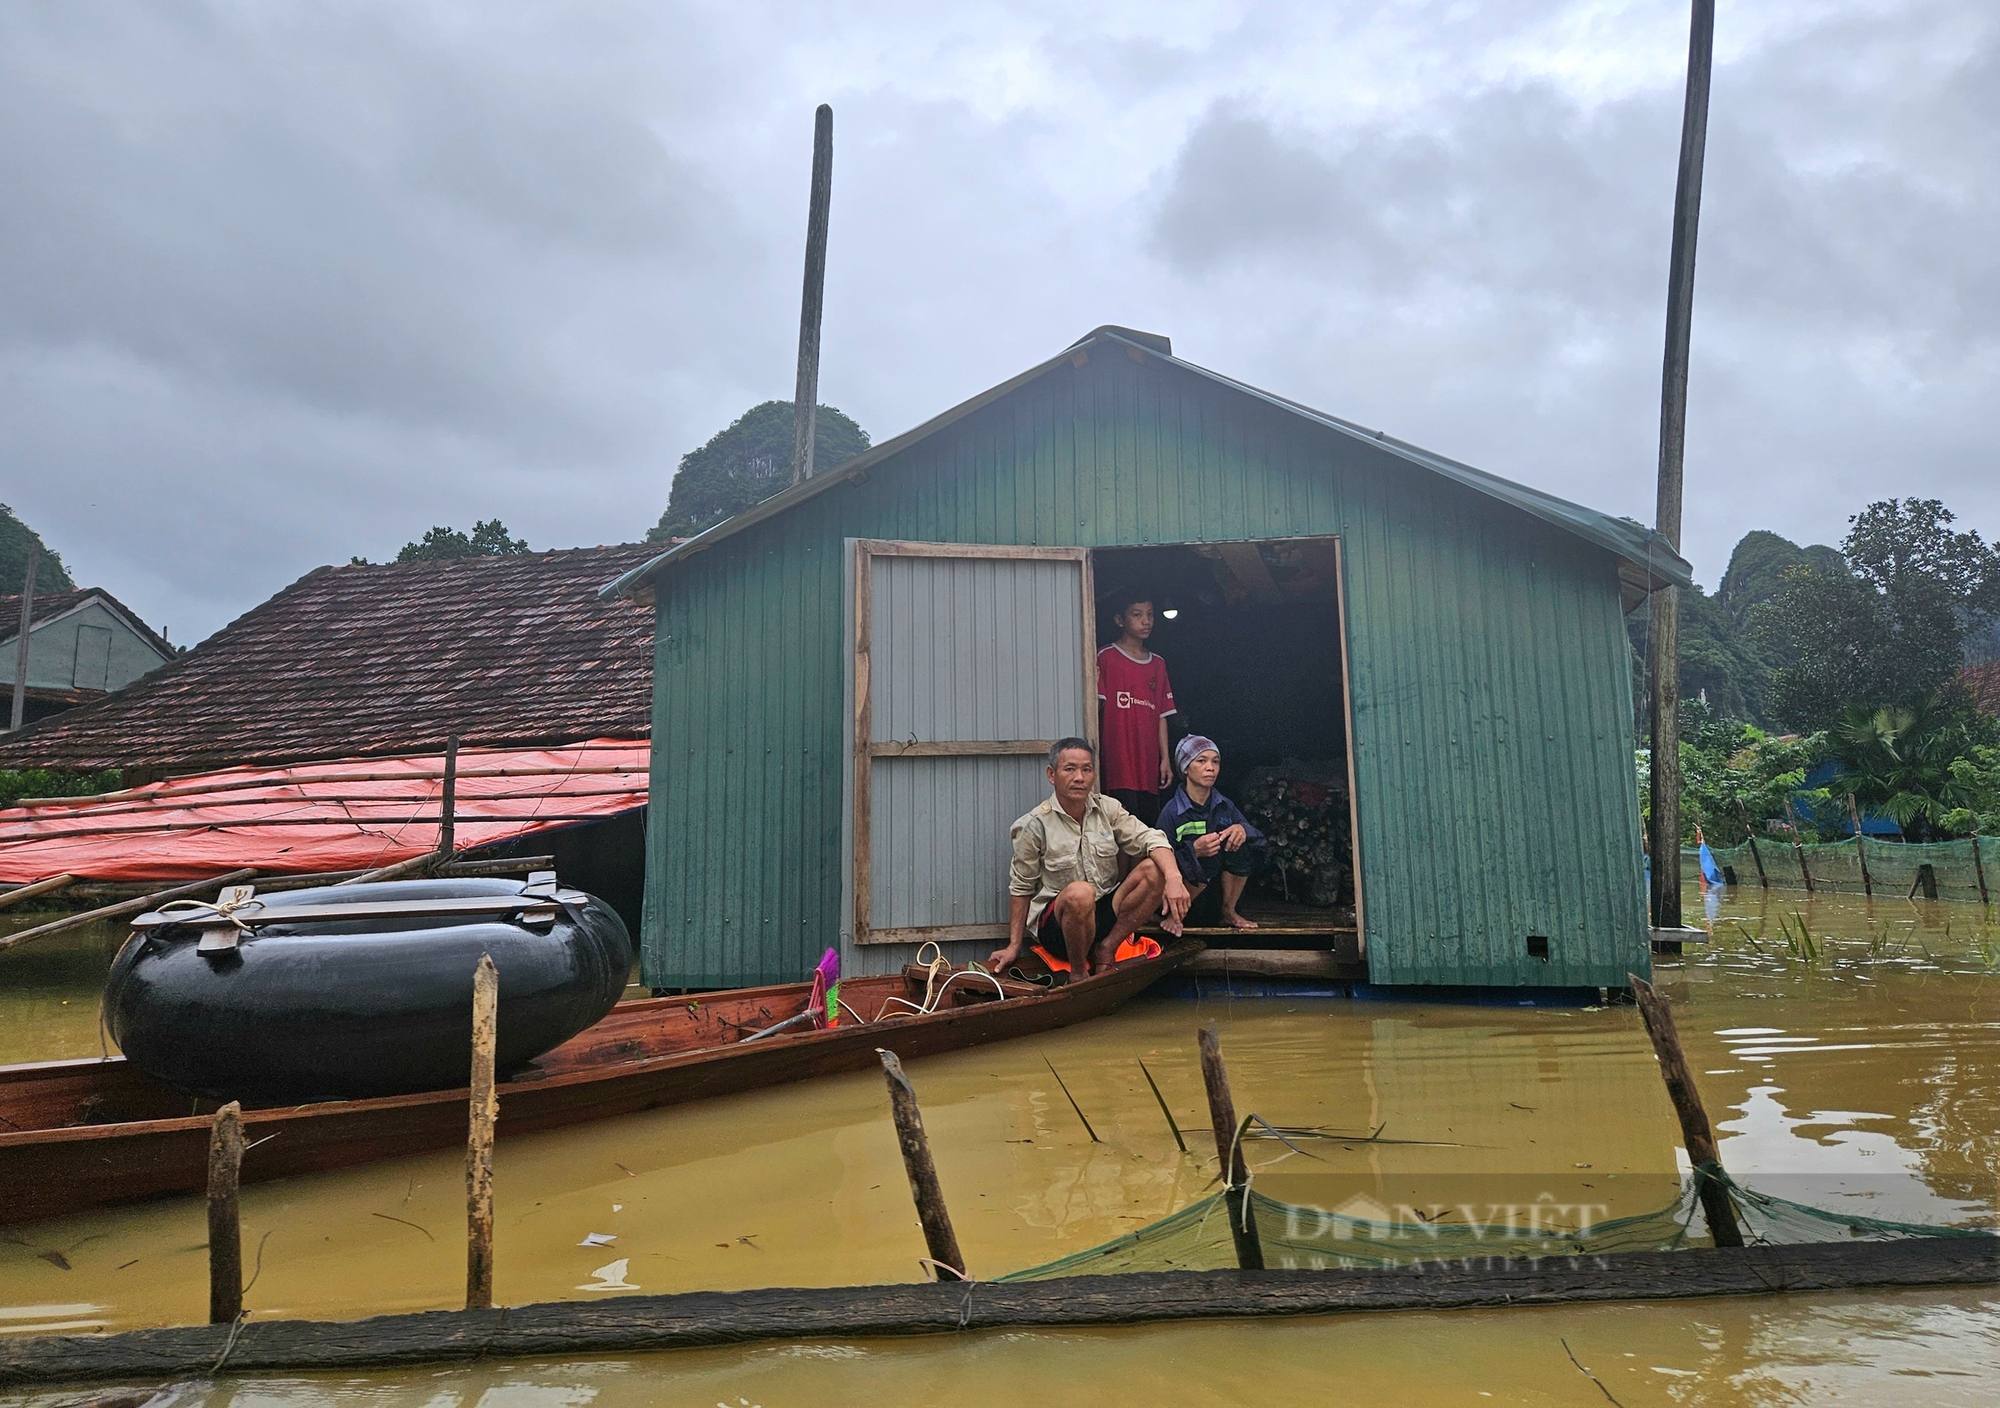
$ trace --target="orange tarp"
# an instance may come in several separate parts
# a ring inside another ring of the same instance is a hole
[[[0,883],[22,883],[62,873],[99,881],[188,880],[250,866],[271,874],[368,869],[415,857],[438,847],[444,758],[436,755],[323,762],[275,768],[240,768],[170,780],[97,798],[60,799],[0,810]],[[602,740],[552,749],[466,749],[459,754],[455,794],[455,847],[460,851],[616,816],[646,806],[650,746],[643,742]]]

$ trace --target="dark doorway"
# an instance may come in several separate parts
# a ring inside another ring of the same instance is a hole
[[[1355,891],[1337,543],[1324,538],[1097,550],[1094,554],[1099,644],[1117,639],[1114,597],[1131,588],[1150,593],[1158,618],[1150,646],[1166,659],[1179,711],[1168,723],[1173,741],[1192,731],[1215,739],[1224,760],[1218,785],[1272,841],[1272,859],[1245,894],[1244,912],[1263,927],[1240,935],[1203,933],[1208,940],[1277,947],[1332,946],[1323,941],[1355,931]],[[1200,896],[1190,924],[1208,931],[1220,922],[1219,886]]]

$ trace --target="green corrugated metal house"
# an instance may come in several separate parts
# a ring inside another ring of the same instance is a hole
[[[798,980],[837,941],[849,972],[891,971],[933,939],[954,959],[983,955],[1004,932],[1007,822],[1045,794],[1039,753],[1054,736],[1096,732],[1094,652],[1108,637],[1098,593],[1140,581],[1175,614],[1154,636],[1191,726],[1222,743],[1225,791],[1254,764],[1294,763],[1348,798],[1354,881],[1317,928],[1348,935],[1376,984],[1613,987],[1650,970],[1624,613],[1661,585],[1689,583],[1688,565],[1651,531],[1494,477],[1175,359],[1166,338],[1105,326],[1049,361],[668,551],[604,589],[652,600],[656,614],[652,784],[641,971],[653,987],[716,987]]]

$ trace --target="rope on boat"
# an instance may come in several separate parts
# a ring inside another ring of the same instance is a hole
[[[1004,987],[994,975],[975,964],[951,973],[949,961],[944,958],[939,943],[928,940],[917,952],[917,963],[925,963],[924,952],[930,950],[933,955],[928,962],[925,994],[921,1004],[893,996],[885,1000],[876,1020],[882,1020],[890,1003],[910,1009],[908,1013],[895,1015],[925,1016],[933,1013],[953,983],[959,979],[975,975],[986,979],[994,985],[999,1001],[1008,998]],[[940,968],[946,970],[947,975],[941,984],[937,980]]]

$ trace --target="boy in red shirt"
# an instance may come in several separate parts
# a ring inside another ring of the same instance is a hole
[[[1113,598],[1121,637],[1097,655],[1097,676],[1101,715],[1102,788],[1150,827],[1161,809],[1163,790],[1173,785],[1166,718],[1177,712],[1165,661],[1146,646],[1156,620],[1151,598],[1135,590]]]

